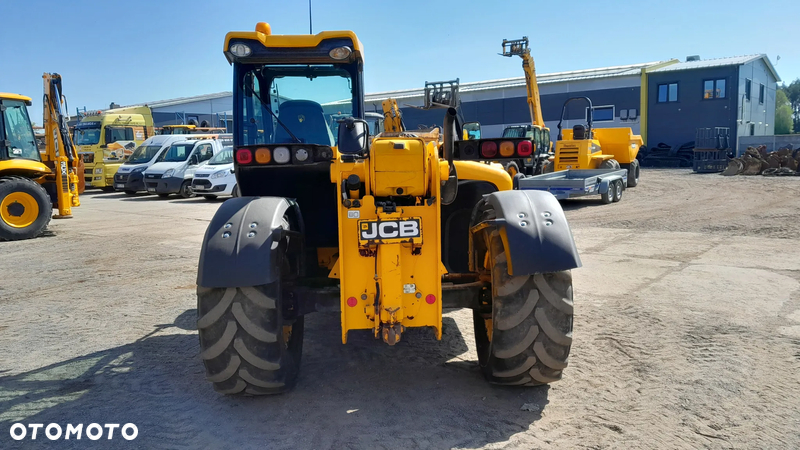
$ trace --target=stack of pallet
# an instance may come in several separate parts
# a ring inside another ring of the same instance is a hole
[[[734,158],[730,160],[728,166],[721,174],[726,176],[739,175],[792,176],[796,175],[800,176],[800,149],[794,151],[791,145],[772,152],[767,152],[766,147],[762,145],[757,147],[748,147],[744,155],[740,158]]]

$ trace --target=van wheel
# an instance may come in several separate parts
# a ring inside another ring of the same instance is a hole
[[[218,197],[215,195],[204,195],[203,197],[208,200],[214,200]]]
[[[185,180],[182,185],[179,192],[182,198],[191,198],[197,196],[194,192],[191,187],[191,180]]]
[[[131,190],[125,190],[124,192],[125,194],[130,196],[138,194],[136,193],[138,192]]]
[[[234,188],[232,192],[232,197],[240,197],[241,195],[238,184],[234,187]]]

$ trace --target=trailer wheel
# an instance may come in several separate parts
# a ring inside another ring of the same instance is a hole
[[[613,202],[614,200],[614,188],[615,184],[616,183],[612,182],[608,184],[608,189],[605,193],[601,193],[601,200],[603,204],[609,204]]]
[[[639,181],[640,171],[640,166],[638,160],[634,159],[628,167],[627,166],[628,172],[628,176],[627,187],[629,188],[637,186]]]
[[[613,202],[618,202],[621,200],[623,189],[623,182],[622,180],[618,180],[613,183],[614,188],[613,189]]]
[[[533,386],[561,380],[563,368],[567,368],[572,339],[573,317],[572,283],[571,272],[567,271],[521,276],[509,276],[507,257],[498,231],[485,235],[489,245],[489,257],[491,261],[492,297],[490,309],[475,310],[473,314],[476,340],[480,366],[487,380],[493,384]]]
[[[282,269],[282,276],[275,282],[260,286],[221,288],[211,288],[197,287],[198,319],[197,324],[202,357],[206,370],[207,378],[218,392],[231,395],[265,395],[285,393],[296,384],[301,359],[304,329],[303,315],[291,320],[285,318],[281,290],[282,279],[289,270],[286,257],[287,241],[283,239],[276,250],[276,262]]]

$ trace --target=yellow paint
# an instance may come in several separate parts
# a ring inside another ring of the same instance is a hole
[[[262,31],[244,32],[227,32],[224,42],[223,52],[227,52],[230,46],[229,43],[231,39],[253,40],[260,42],[264,47],[303,48],[313,48],[319,46],[322,41],[329,39],[343,38],[350,39],[352,43],[352,49],[358,59],[363,59],[363,48],[361,43],[353,31],[324,31],[314,35],[283,35],[265,34],[263,26],[258,26]],[[268,30],[269,25],[265,24]]]
[[[643,142],[641,136],[633,134],[631,128],[598,128],[592,130],[593,139],[573,140],[573,130],[567,129],[562,131],[563,139],[556,142],[554,165],[554,171],[573,169],[598,169],[604,160],[614,159],[621,164],[629,164],[635,159]]]
[[[672,59],[667,61],[644,68],[641,71],[640,102],[640,134],[642,138],[643,145],[647,145],[648,110],[649,90],[649,72],[664,67],[680,62],[678,59]]]
[[[454,162],[459,180],[480,180],[487,181],[495,185],[499,191],[512,190],[514,185],[510,176],[501,165],[497,164],[486,164],[474,161],[464,161],[458,160]],[[446,169],[446,162],[443,163]]]
[[[4,173],[10,173],[23,174],[30,178],[37,178],[46,174],[51,173],[50,169],[44,164],[42,162],[24,159],[9,159],[0,161],[0,176]]]
[[[30,106],[32,99],[29,97],[17,94],[0,92],[0,99],[14,100],[26,102],[25,103]]]
[[[39,209],[38,204],[35,198],[26,192],[12,192],[5,196],[0,203],[0,219],[13,228],[25,228],[31,226],[36,220],[39,214]],[[14,211],[17,209],[21,210],[20,212]]]
[[[71,156],[66,153],[67,143],[60,132],[60,124],[64,118],[61,111],[57,110],[51,102],[46,102],[43,114],[45,133],[45,145],[46,149],[43,159],[53,165],[52,175],[45,176],[47,182],[52,182],[56,188],[56,200],[55,205],[58,209],[58,213],[53,217],[58,218],[68,218],[72,216],[72,207],[80,206],[78,190],[79,179],[83,174],[78,173],[79,157],[74,145],[70,145],[72,152]],[[43,73],[43,91],[48,94],[56,90],[52,87],[54,83],[61,84],[61,76],[57,74]],[[67,135],[65,139],[70,141],[71,137]]]
[[[77,146],[77,151],[81,153],[93,153],[95,161],[85,164],[87,186],[106,187],[113,186],[113,178],[124,159],[132,154],[133,150],[148,138],[155,135],[151,110],[146,105],[137,107],[117,108],[104,111],[99,114],[84,116],[79,123],[83,124],[92,123],[97,125],[101,130],[98,144]],[[134,139],[121,141],[105,144],[108,127],[117,127],[132,128]]]

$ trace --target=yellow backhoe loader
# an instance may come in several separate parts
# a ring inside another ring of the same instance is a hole
[[[53,208],[58,208],[58,214],[54,218],[72,218],[71,208],[79,206],[79,161],[70,137],[65,114],[65,106],[60,75],[45,73],[43,77],[44,85],[44,130],[45,152],[40,154],[27,109],[31,104],[31,98],[14,94],[0,93],[0,240],[21,240],[39,236],[45,229],[51,218]]]
[[[389,107],[382,133],[370,139],[364,110],[363,47],[353,31],[328,31],[313,35],[273,35],[269,24],[257,23],[254,32],[230,32],[222,49],[234,72],[234,169],[242,197],[224,201],[209,224],[203,241],[198,269],[198,325],[201,353],[208,379],[220,393],[248,395],[275,394],[289,390],[296,383],[303,343],[304,316],[315,311],[340,311],[342,343],[353,333],[368,333],[390,345],[398,344],[409,327],[428,328],[437,339],[442,338],[442,308],[471,308],[473,312],[478,358],[485,377],[494,384],[531,386],[558,380],[567,364],[572,338],[573,301],[570,270],[581,264],[565,215],[556,199],[547,192],[513,190],[511,176],[497,164],[486,164],[479,156],[456,157],[456,147],[474,140],[456,141],[463,131],[454,108],[445,108],[442,130],[420,131],[404,130],[400,109]],[[501,141],[503,160],[529,156],[533,146],[529,139]],[[333,137],[328,122],[332,113],[347,114]],[[281,92],[280,108],[275,106],[275,92]],[[323,107],[335,103],[335,111]]]

